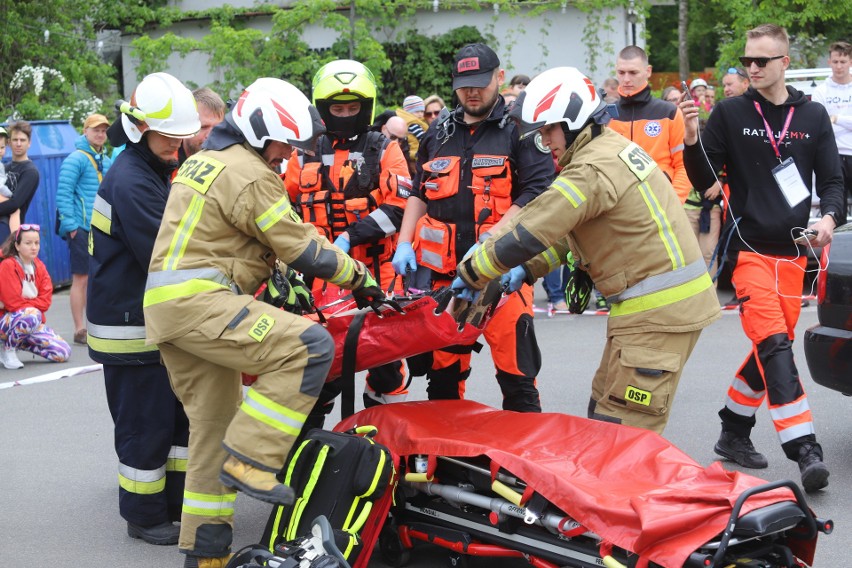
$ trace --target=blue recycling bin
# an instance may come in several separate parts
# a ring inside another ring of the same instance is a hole
[[[39,185],[27,212],[25,222],[38,224],[41,228],[41,246],[39,257],[45,264],[51,276],[55,288],[70,285],[71,279],[70,258],[68,244],[54,233],[56,214],[56,195],[61,164],[68,155],[75,150],[75,141],[81,135],[68,121],[52,120],[30,121],[32,128],[31,146],[28,155],[40,172]],[[11,152],[8,146],[3,162],[11,160]]]

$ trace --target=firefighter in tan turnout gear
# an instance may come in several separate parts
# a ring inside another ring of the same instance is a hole
[[[187,567],[219,567],[225,565],[230,551],[236,489],[267,502],[287,504],[293,501],[293,491],[275,479],[323,385],[333,357],[333,340],[320,325],[252,298],[251,292],[272,275],[270,266],[276,258],[292,268],[350,290],[361,307],[384,298],[366,267],[342,252],[294,214],[276,170],[290,156],[293,146],[310,152],[324,128],[315,108],[298,89],[279,79],[263,78],[248,86],[222,123],[213,128],[203,150],[183,163],[174,181],[152,255],[144,303],[148,341],[158,345],[173,387],[190,420],[189,452],[179,545]],[[243,398],[239,371],[259,376]]]
[[[537,76],[520,95],[511,114],[520,124],[521,137],[541,131],[543,143],[558,155],[561,172],[548,189],[458,265],[459,278],[452,284],[464,298],[502,275],[510,290],[519,288],[524,281],[531,283],[565,261],[569,248],[599,289],[613,303],[608,322],[607,341],[599,368],[594,377],[588,417],[663,432],[681,373],[702,329],[719,317],[720,308],[709,274],[679,199],[662,171],[640,146],[608,129],[606,107],[590,81],[573,67],[554,68]]]

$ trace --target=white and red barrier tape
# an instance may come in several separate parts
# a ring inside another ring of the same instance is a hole
[[[51,373],[10,382],[0,383],[0,390],[14,387],[53,381],[74,376],[101,371],[104,367],[100,364],[96,364],[86,366],[67,368]]]

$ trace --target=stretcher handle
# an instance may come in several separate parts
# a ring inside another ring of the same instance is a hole
[[[735,503],[716,552],[713,557],[713,566],[720,566],[729,542],[733,535],[743,505],[747,499],[754,495],[783,487],[787,487],[793,492],[796,502],[803,514],[807,533],[800,538],[807,539],[813,538],[817,535],[818,529],[816,521],[806,503],[801,490],[795,483],[789,480],[781,480],[751,488],[740,494]]]

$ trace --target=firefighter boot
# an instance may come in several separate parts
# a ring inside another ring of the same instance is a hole
[[[180,527],[169,522],[165,522],[157,525],[145,527],[133,523],[127,522],[127,529],[128,535],[133,538],[140,539],[150,544],[159,545],[173,545],[178,542]]]
[[[768,467],[768,461],[765,456],[757,451],[749,437],[740,435],[734,432],[723,430],[714,448],[715,453],[723,457],[735,462],[743,467],[754,469],[762,469]]]
[[[292,489],[278,481],[274,473],[262,470],[242,461],[231,455],[227,459],[223,465],[220,480],[223,485],[244,493],[258,500],[275,504],[288,505],[293,503],[295,497]]]
[[[207,558],[209,557],[200,557],[187,555],[185,558],[184,568],[225,568],[225,567],[233,555],[229,555],[225,557]]]
[[[828,484],[829,471],[823,460],[823,456],[821,447],[818,443],[804,442],[799,449],[798,465],[801,473],[802,485],[806,492],[812,492],[825,488]]]

